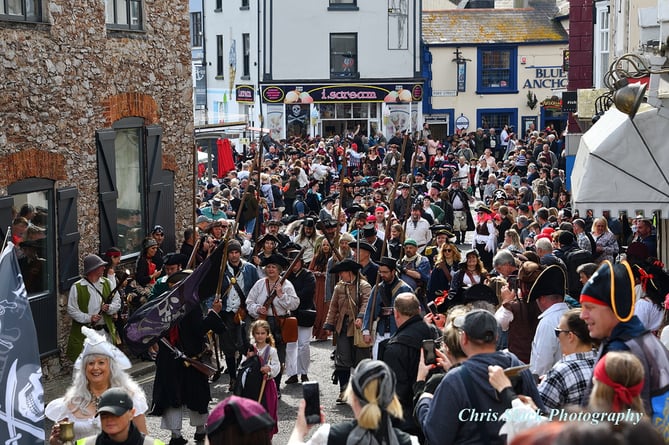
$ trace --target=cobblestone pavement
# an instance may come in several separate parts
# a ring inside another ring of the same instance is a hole
[[[348,405],[336,405],[335,401],[339,393],[338,386],[331,383],[331,377],[333,369],[333,362],[330,357],[333,347],[330,341],[315,342],[311,343],[311,362],[309,378],[320,382],[320,389],[321,403],[324,408],[327,423],[336,423],[352,418],[352,411]],[[281,384],[282,397],[279,403],[279,431],[273,440],[273,444],[278,445],[287,443],[295,421],[297,408],[302,397],[301,383],[290,385]],[[141,385],[150,401],[152,391],[154,370],[153,363],[147,362],[135,362],[131,371],[133,375]],[[55,379],[51,379],[45,383],[45,403],[62,396],[69,383],[70,375]],[[216,382],[211,384],[212,398],[210,408],[229,395],[227,391],[229,384],[228,375],[224,375]],[[147,416],[149,434],[167,443],[169,440],[169,432],[160,428],[160,417]],[[184,437],[193,443],[194,428],[190,426],[185,415],[182,432]],[[45,426],[47,439],[52,425],[47,419]],[[284,382],[288,376],[283,377]]]

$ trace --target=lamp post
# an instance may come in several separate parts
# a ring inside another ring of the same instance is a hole
[[[312,127],[312,137],[316,137],[316,127],[319,117],[319,112],[317,108],[317,106],[313,105],[311,111],[310,116],[310,120]]]

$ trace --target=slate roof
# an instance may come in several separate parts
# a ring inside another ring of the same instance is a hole
[[[568,42],[568,35],[561,25],[543,12],[530,8],[517,8],[515,9],[457,9],[437,11],[424,11],[422,15],[423,39],[427,44],[439,45],[497,43],[555,43]]]

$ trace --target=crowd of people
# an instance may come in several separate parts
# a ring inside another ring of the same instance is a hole
[[[171,431],[170,445],[186,444],[181,432],[182,408],[187,406],[196,441],[221,434],[221,417],[238,419],[234,431],[271,437],[276,433],[278,401],[282,387],[309,381],[310,341],[334,340],[332,382],[339,385],[338,404],[349,403],[357,420],[341,425],[322,425],[309,443],[540,443],[579,443],[590,436],[627,444],[632,434],[643,434],[650,443],[662,443],[648,422],[664,434],[663,391],[669,383],[669,354],[661,340],[669,278],[657,256],[657,242],[653,220],[641,215],[580,214],[573,209],[564,176],[564,152],[559,135],[549,129],[516,135],[513,128],[462,131],[444,141],[435,140],[426,125],[420,133],[366,138],[357,129],[341,137],[253,142],[238,163],[238,169],[204,178],[198,198],[196,226],[185,230],[179,252],[162,252],[164,229],[156,225],[143,241],[133,278],[114,272],[122,253],[118,248],[84,258],[83,278],[70,291],[68,312],[74,320],[67,354],[73,361],[110,366],[117,356],[115,349],[87,360],[86,332],[105,334],[111,345],[121,343],[119,314],[160,297],[216,251],[223,251],[218,291],[202,296],[201,310],[192,310],[145,354],[157,362],[153,399],[149,405],[133,386],[123,385],[133,400],[134,426],[143,434],[142,414],[162,415],[162,427]],[[209,414],[209,376],[174,355],[175,348],[192,359],[213,363],[223,357],[233,396]],[[51,417],[91,419],[101,408],[95,398],[109,383],[82,395],[68,391],[61,404],[68,409]],[[309,429],[301,405],[290,444],[302,443]],[[240,410],[252,410],[262,428],[247,432]],[[628,414],[613,426],[574,419],[611,418],[607,413]]]

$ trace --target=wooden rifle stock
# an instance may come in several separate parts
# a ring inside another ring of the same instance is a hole
[[[181,351],[177,348],[171,344],[163,336],[160,340],[170,351],[174,353],[175,357],[184,361],[186,366],[192,366],[198,371],[204,374],[209,378],[210,378],[218,371],[210,366],[198,360],[191,358],[187,356]]]
[[[276,297],[276,290],[277,286],[282,286],[285,281],[290,275],[297,262],[301,260],[303,254],[306,248],[307,247],[302,247],[298,254],[295,258],[291,263],[289,267],[278,281],[274,285],[270,291],[268,297],[263,304],[266,310],[265,314],[259,314],[257,319],[267,320],[267,310],[273,305],[273,301]]]

